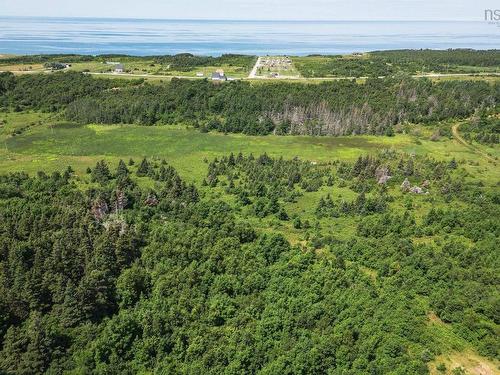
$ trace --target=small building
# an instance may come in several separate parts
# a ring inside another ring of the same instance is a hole
[[[120,63],[118,64],[116,64],[114,70],[115,73],[123,73],[124,71],[124,65]]]
[[[217,70],[216,72],[212,73],[212,77],[211,75],[212,80],[217,81],[226,81],[227,79],[227,78],[223,70]]]

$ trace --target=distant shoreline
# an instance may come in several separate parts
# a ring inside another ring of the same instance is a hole
[[[421,23],[425,22],[430,23],[455,22],[460,23],[466,22],[475,23],[481,23],[485,21],[458,19],[412,20],[384,20],[362,19],[353,20],[315,19],[237,19],[187,18],[145,18],[123,17],[105,17],[83,16],[37,16],[25,15],[21,16],[17,15],[0,15],[0,19],[5,18],[30,19],[34,19],[59,20],[63,19],[92,20],[114,20],[163,22],[161,21],[170,22],[229,22],[233,23],[244,22],[268,22],[273,23],[277,22],[284,23],[315,23],[319,22],[324,23],[349,23],[356,22],[363,23],[367,22],[376,23]]]

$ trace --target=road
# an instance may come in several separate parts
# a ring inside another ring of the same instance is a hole
[[[429,77],[433,78],[442,77],[450,77],[471,76],[500,76],[500,73],[494,72],[481,72],[477,73],[426,73],[422,74],[412,75],[412,77],[418,78]]]
[[[243,80],[248,79],[271,80],[282,79],[308,81],[333,81],[342,80],[365,79],[370,77],[324,77],[306,78],[299,76],[281,76],[276,77],[260,76],[257,75],[258,69],[260,65],[261,57],[259,57],[247,78],[240,78]],[[87,72],[86,74],[107,76],[139,78],[150,78],[169,79],[173,78],[192,79],[206,79],[206,77],[197,77],[181,76],[163,75],[143,74],[121,73],[109,73]],[[411,75],[415,78],[424,78],[463,77],[485,76],[483,77],[492,76],[499,77],[500,73],[492,72],[491,73],[484,72],[480,73],[451,73],[447,74],[443,73],[434,73]],[[44,71],[34,70],[32,71],[13,71],[13,73],[18,74],[52,73],[52,71]],[[72,69],[64,69],[65,72]],[[383,75],[377,78],[385,78]],[[0,70],[1,73],[5,72]]]
[[[419,74],[411,75],[411,77],[416,78],[435,78],[458,77],[464,77],[485,76],[483,77],[493,76],[497,77],[500,76],[500,73],[492,72],[491,73],[487,72],[483,72],[479,73],[437,73]],[[303,80],[324,81],[346,80],[361,79],[367,79],[372,77],[365,76],[355,77],[339,76],[341,77],[312,77],[308,78],[298,77]],[[377,78],[381,79],[386,78],[386,76],[378,76]]]
[[[175,78],[186,79],[203,79],[207,77],[195,77],[185,76],[163,75],[144,74],[122,73],[111,73],[89,72],[84,72],[84,74],[95,75],[100,75],[112,77],[120,77],[143,78],[147,78],[170,79]]]
[[[261,59],[260,55],[257,60],[248,77],[248,79],[253,79],[257,78],[257,74],[259,66],[260,66]]]

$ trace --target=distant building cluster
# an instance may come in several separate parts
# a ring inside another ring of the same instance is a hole
[[[277,68],[287,70],[292,65],[292,61],[288,56],[285,56],[281,57],[270,57],[261,59],[260,64],[261,62],[261,66],[266,67]]]
[[[44,66],[46,69],[53,70],[58,70],[69,69],[71,66],[71,64],[56,62],[47,62],[49,63],[45,63]]]
[[[277,57],[266,57],[261,59],[258,67],[259,70],[266,69],[269,73],[269,77],[274,78],[278,78],[280,74],[278,73],[281,71],[288,71],[292,69],[292,60],[287,56],[279,56]]]

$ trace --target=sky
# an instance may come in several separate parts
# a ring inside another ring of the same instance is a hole
[[[82,1],[62,0],[0,0],[0,16],[85,17],[142,18],[169,19],[215,19],[256,20],[474,20],[483,21],[485,9],[499,9],[498,0],[337,0],[86,0]]]

